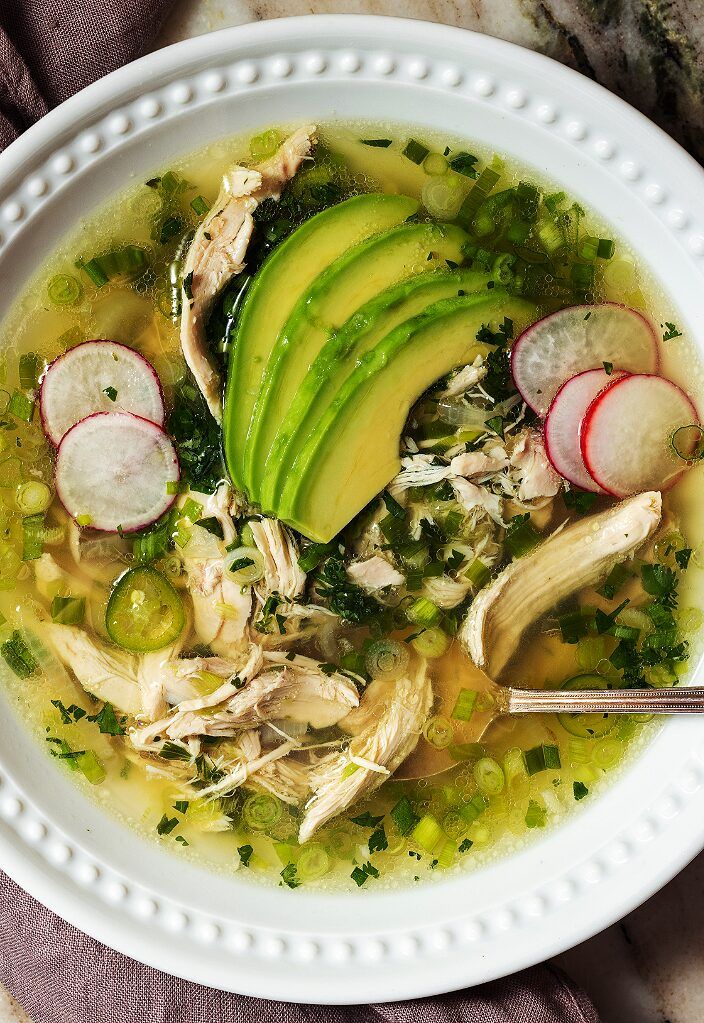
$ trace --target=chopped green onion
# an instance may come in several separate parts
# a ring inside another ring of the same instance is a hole
[[[478,695],[478,691],[467,688],[462,688],[459,693],[451,716],[455,720],[466,721],[470,720],[474,711]]]
[[[303,882],[316,880],[327,874],[330,868],[330,858],[324,847],[318,843],[313,843],[306,846],[299,856],[296,863],[298,877]]]
[[[498,795],[504,789],[505,783],[505,775],[500,765],[493,758],[485,757],[476,762],[473,769],[473,773],[477,786],[482,793],[488,796]]]
[[[425,851],[432,854],[438,846],[446,841],[446,837],[441,827],[435,818],[431,815],[425,815],[414,828],[411,834],[413,842]]]
[[[59,624],[76,626],[83,622],[85,610],[85,597],[56,596],[52,599],[51,606],[51,616],[53,621]]]
[[[264,562],[261,552],[255,547],[239,547],[227,553],[223,563],[224,570],[235,583],[244,586],[252,585],[264,576]]]
[[[31,421],[34,408],[34,403],[27,395],[20,391],[14,391],[7,406],[7,412],[13,415],[17,418],[27,423]]]
[[[85,263],[81,259],[75,263],[76,267],[84,272],[96,287],[101,288],[108,283],[109,278],[102,268],[98,260],[94,258]]]
[[[81,283],[74,276],[66,274],[58,274],[49,281],[47,288],[48,295],[53,304],[60,306],[71,306],[76,304],[80,300],[82,293]]]
[[[480,174],[464,200],[459,212],[460,219],[468,223],[473,222],[479,208],[500,178],[500,174],[490,168],[485,168]]]
[[[594,267],[589,264],[574,263],[570,269],[571,280],[575,288],[583,292],[589,292],[593,290],[594,286],[595,274]]]
[[[443,749],[448,747],[451,743],[454,736],[454,731],[452,723],[445,717],[438,715],[429,719],[425,724],[423,728],[423,733],[425,740],[436,749]]]
[[[274,826],[281,818],[283,810],[280,801],[272,795],[263,793],[248,796],[242,808],[242,819],[247,826],[255,830],[267,830]]]
[[[474,823],[484,812],[489,804],[488,798],[482,793],[478,793],[467,802],[461,805],[458,809],[459,815],[465,823],[470,824]]]
[[[622,563],[617,565],[612,569],[604,582],[597,592],[608,600],[612,600],[622,588],[634,575],[627,565]]]
[[[476,742],[471,743],[451,744],[447,748],[448,753],[454,760],[461,761],[468,761],[473,762],[486,756],[486,749],[483,744]]]
[[[40,370],[40,359],[36,353],[30,352],[22,355],[19,360],[19,376],[20,386],[25,390],[29,391],[33,390],[37,387]]]
[[[561,762],[559,749],[556,745],[550,744],[542,744],[524,752],[524,760],[527,772],[531,776],[546,770],[559,770],[561,767]]]
[[[384,138],[380,138],[378,139],[361,139],[360,143],[369,147],[378,148],[389,148],[392,144],[392,139]]]
[[[406,617],[410,623],[429,627],[437,625],[442,617],[440,609],[431,601],[423,597],[418,597],[405,610]]]
[[[403,644],[393,640],[380,640],[371,644],[365,656],[365,663],[367,671],[372,678],[393,678],[402,675],[409,663],[409,653],[407,647]]]
[[[435,153],[430,153],[425,159],[423,163],[423,169],[428,175],[435,176],[440,176],[445,174],[448,169],[448,161],[443,155]]]
[[[418,165],[422,164],[426,157],[429,155],[430,151],[426,146],[414,139],[409,139],[401,154],[414,163]]]
[[[307,574],[317,567],[326,556],[334,551],[336,546],[333,542],[324,544],[322,543],[312,543],[301,552],[298,559],[298,563],[301,570]]]
[[[567,612],[559,617],[557,621],[559,626],[563,642],[569,644],[575,644],[583,637],[588,635],[592,628],[594,620],[594,614],[593,609],[583,607],[573,611]]]
[[[399,833],[404,836],[408,835],[416,826],[420,820],[419,816],[416,814],[408,798],[403,795],[391,810],[390,814]]]
[[[581,241],[578,250],[578,257],[588,262],[593,262],[597,257],[599,246],[599,239],[592,236],[586,236]]]
[[[96,785],[102,783],[106,777],[106,771],[94,751],[88,750],[80,753],[76,758],[76,763],[78,768],[84,776],[91,784]]]
[[[439,658],[445,654],[449,648],[451,642],[450,638],[440,629],[436,627],[424,630],[411,640],[411,644],[419,655],[429,659]]]
[[[22,559],[25,561],[35,560],[41,556],[43,552],[45,519],[43,514],[38,514],[23,517],[22,522],[23,548]]]
[[[545,826],[547,818],[547,812],[546,808],[534,800],[530,800],[525,817],[525,823],[528,828],[533,828],[537,827],[541,828]]]
[[[252,158],[257,161],[261,161],[274,156],[281,142],[281,134],[275,129],[268,129],[262,133],[253,137],[250,141],[249,147]]]
[[[676,456],[689,463],[702,459],[704,455],[704,428],[698,424],[687,425],[676,429],[671,438],[671,446]]]
[[[190,205],[197,216],[204,216],[210,208],[208,203],[202,195],[199,195],[192,199]]]
[[[19,511],[24,515],[32,515],[45,512],[51,503],[52,496],[49,487],[41,481],[31,480],[19,485],[15,495],[15,500]]]
[[[597,258],[608,260],[612,258],[615,252],[615,244],[613,240],[609,239],[598,239]]]

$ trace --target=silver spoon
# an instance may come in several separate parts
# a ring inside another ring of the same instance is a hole
[[[479,693],[475,709],[468,722],[454,722],[457,743],[477,743],[493,723],[504,716],[522,714],[660,714],[704,714],[704,687],[682,687],[662,689],[584,690],[530,690],[497,685],[475,666],[469,665],[451,681],[446,680],[436,687],[437,714],[450,719],[460,689],[471,688]],[[416,748],[394,775],[400,779],[415,779],[440,773],[457,764],[447,749],[438,749],[422,737]]]

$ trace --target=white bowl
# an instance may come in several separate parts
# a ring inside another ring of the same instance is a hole
[[[642,755],[608,791],[544,838],[484,870],[413,890],[330,895],[259,886],[194,868],[122,827],[90,803],[29,736],[0,693],[0,863],[20,884],[67,920],[116,949],[163,970],[215,987],[277,999],[337,1003],[409,998],[483,982],[542,960],[593,934],[626,913],[671,878],[704,844],[704,730],[696,718],[671,720]],[[704,322],[704,180],[701,169],[659,129],[600,87],[544,57],[484,36],[418,22],[362,17],[317,17],[268,22],[204,36],[157,52],[107,77],[51,113],[0,157],[0,315],[70,226],[127,184],[214,139],[275,122],[347,117],[405,120],[478,139],[545,172],[603,214],[648,262],[677,303],[680,327],[691,330]]]

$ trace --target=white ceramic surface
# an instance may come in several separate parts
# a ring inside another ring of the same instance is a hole
[[[656,890],[704,846],[704,736],[696,719],[671,721],[619,782],[554,833],[484,871],[407,891],[330,896],[249,885],[245,879],[216,876],[179,861],[103,816],[43,754],[14,718],[4,695],[0,697],[0,858],[11,876],[54,910],[103,942],[154,966],[219,988],[290,1000],[345,1003],[411,997],[481,982],[541,960],[605,927]],[[680,308],[680,325],[691,331],[704,318],[704,181],[700,168],[665,135],[601,88],[544,58],[498,41],[438,26],[363,17],[270,22],[202,37],[156,53],[104,79],[45,118],[0,157],[0,314],[66,228],[133,178],[139,179],[207,141],[275,121],[353,116],[402,119],[477,138],[546,172],[603,213],[641,254],[657,253],[657,274]]]

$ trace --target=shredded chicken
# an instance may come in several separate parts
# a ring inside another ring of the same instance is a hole
[[[439,397],[456,397],[468,391],[486,377],[488,371],[482,355],[478,355],[475,359],[473,363],[464,367],[450,379],[449,383],[438,394]]]
[[[627,559],[651,536],[659,524],[661,515],[661,494],[651,491],[629,499],[599,514],[582,519],[556,532],[530,554],[510,563],[489,586],[479,592],[472,605],[460,632],[460,637],[475,664],[493,678],[498,678],[512,657],[528,627],[572,594],[603,579],[614,565]]]
[[[275,155],[268,160],[252,168],[237,166],[225,175],[221,191],[211,210],[197,230],[184,264],[183,307],[181,322],[181,343],[185,359],[195,378],[215,419],[220,423],[222,416],[221,394],[222,388],[220,376],[208,357],[205,339],[205,327],[213,301],[228,280],[244,268],[247,250],[253,229],[253,212],[259,203],[268,198],[278,199],[285,184],[296,172],[305,158],[309,156],[314,140],[315,126],[308,125],[296,131],[284,141]]]
[[[347,573],[353,582],[370,592],[387,587],[400,586],[406,581],[404,575],[394,568],[386,558],[380,555],[376,555],[363,561],[351,564],[347,569]]]
[[[251,520],[250,525],[256,545],[264,560],[264,598],[272,593],[277,593],[286,598],[293,599],[302,593],[305,585],[306,575],[299,566],[297,547],[290,530],[276,519],[263,518],[259,520]]]
[[[377,680],[369,685],[357,710],[353,711],[339,724],[353,735],[346,749],[324,756],[311,771],[309,780],[313,795],[306,807],[306,812],[299,831],[299,842],[306,842],[318,828],[379,786],[397,768],[416,746],[432,702],[432,688],[428,678],[426,663],[422,662],[414,678],[403,677],[393,681]]]
[[[548,460],[542,438],[536,430],[524,430],[510,454],[510,465],[519,472],[520,482],[517,495],[519,501],[525,502],[548,497],[553,497],[562,489],[562,481]]]
[[[459,476],[450,481],[458,501],[461,506],[468,512],[478,508],[484,511],[494,521],[499,525],[505,525],[502,516],[502,501],[500,496],[494,493],[487,488],[471,482]]]
[[[118,710],[136,717],[142,713],[142,698],[137,678],[137,665],[135,655],[115,648],[109,648],[91,637],[80,628],[52,623],[46,623],[42,634],[56,655],[73,673],[82,687],[99,699],[109,702]]]

